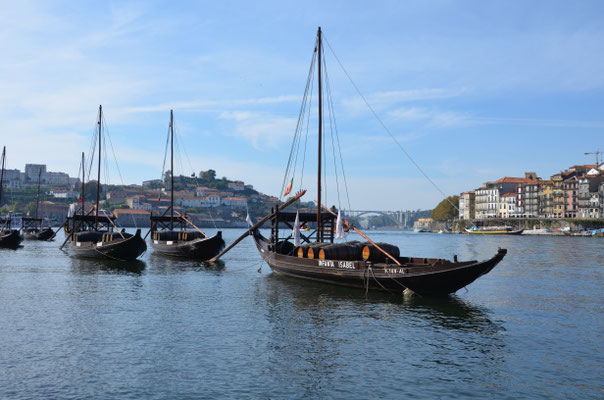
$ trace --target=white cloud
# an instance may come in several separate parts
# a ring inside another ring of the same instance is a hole
[[[251,143],[256,149],[269,148],[277,148],[286,138],[291,140],[296,124],[296,118],[283,117],[267,113],[260,112],[240,111],[228,111],[220,114],[219,118],[235,121],[235,128],[232,134],[243,138]]]

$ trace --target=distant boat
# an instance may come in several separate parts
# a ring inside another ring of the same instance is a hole
[[[215,256],[225,247],[225,243],[222,237],[222,232],[218,231],[216,235],[210,237],[203,232],[192,223],[188,218],[186,214],[182,215],[174,216],[174,183],[173,164],[174,158],[173,145],[174,141],[173,112],[171,109],[170,116],[171,172],[170,199],[170,206],[162,215],[158,216],[151,215],[151,241],[150,243],[155,252],[166,255],[191,259],[201,261],[206,261]],[[195,230],[187,229],[191,225]],[[170,214],[166,215],[169,210]]]
[[[25,239],[28,240],[51,240],[54,236],[54,231],[49,227],[44,228],[44,218],[38,218],[40,189],[41,181],[41,170],[39,170],[38,178],[36,202],[35,215],[34,217],[27,216],[22,218],[22,223],[21,230]]]
[[[421,226],[417,226],[419,227],[415,227],[413,231],[417,233],[427,233],[431,232],[427,227]]]
[[[0,216],[0,247],[7,248],[17,248],[23,239],[23,238],[17,229],[12,229],[12,221],[10,214],[6,216]],[[6,149],[4,146],[2,154],[0,177],[0,205],[2,198],[3,180],[5,167]]]
[[[94,216],[84,210],[84,202],[82,203],[81,214],[75,214],[68,217],[65,223],[65,229],[68,234],[67,239],[72,255],[80,257],[125,261],[131,261],[137,259],[147,248],[145,241],[141,238],[141,230],[137,229],[134,235],[127,233],[123,230],[115,232],[114,215],[99,215],[100,188],[102,149],[102,106],[99,106],[98,133],[97,140],[99,151],[96,204],[94,208]],[[84,153],[82,153],[82,190],[81,199],[85,200],[85,170]]]
[[[465,231],[470,234],[479,234],[502,235],[520,235],[525,230],[521,229],[517,230],[513,230],[513,228],[509,227],[478,227],[474,226],[468,230],[466,227]]]

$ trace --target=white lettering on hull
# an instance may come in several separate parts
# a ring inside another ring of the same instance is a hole
[[[402,268],[386,268],[385,271],[386,273],[391,274],[404,274],[405,272],[406,271]]]
[[[318,260],[318,266],[323,267],[333,268],[337,267],[337,268],[354,270],[355,269],[354,262],[350,261],[339,261],[335,262],[331,260]]]

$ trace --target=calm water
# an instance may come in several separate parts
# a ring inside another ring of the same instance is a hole
[[[129,270],[117,268],[115,264],[73,259],[57,249],[62,239],[49,243],[25,242],[25,247],[16,251],[0,250],[0,398],[346,398],[543,398],[604,399],[604,239],[598,238],[499,237],[375,232],[372,238],[397,244],[404,255],[472,259],[489,258],[499,246],[509,249],[508,255],[492,272],[447,300],[369,293],[277,276],[261,263],[250,237],[229,253],[217,267],[159,258],[148,251],[141,262],[131,264]],[[240,229],[223,232],[227,243],[240,234]]]

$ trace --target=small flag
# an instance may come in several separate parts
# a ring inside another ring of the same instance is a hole
[[[344,239],[345,237],[343,224],[343,220],[341,216],[341,212],[339,209],[338,212],[336,223],[336,233],[335,238],[338,239]]]
[[[80,192],[78,195],[78,202],[81,203],[83,202],[83,198]]]
[[[28,217],[30,214],[29,210],[26,214]]]
[[[287,187],[284,193],[284,196],[290,195],[293,184],[293,176],[292,179],[291,178],[290,182]]]
[[[246,217],[246,221],[249,227],[251,228],[253,225],[253,223],[250,217],[249,212],[248,212]]]
[[[296,215],[295,223],[294,224],[293,229],[293,233],[294,245],[296,246],[300,246],[301,244],[300,232],[299,215],[299,210]]]

